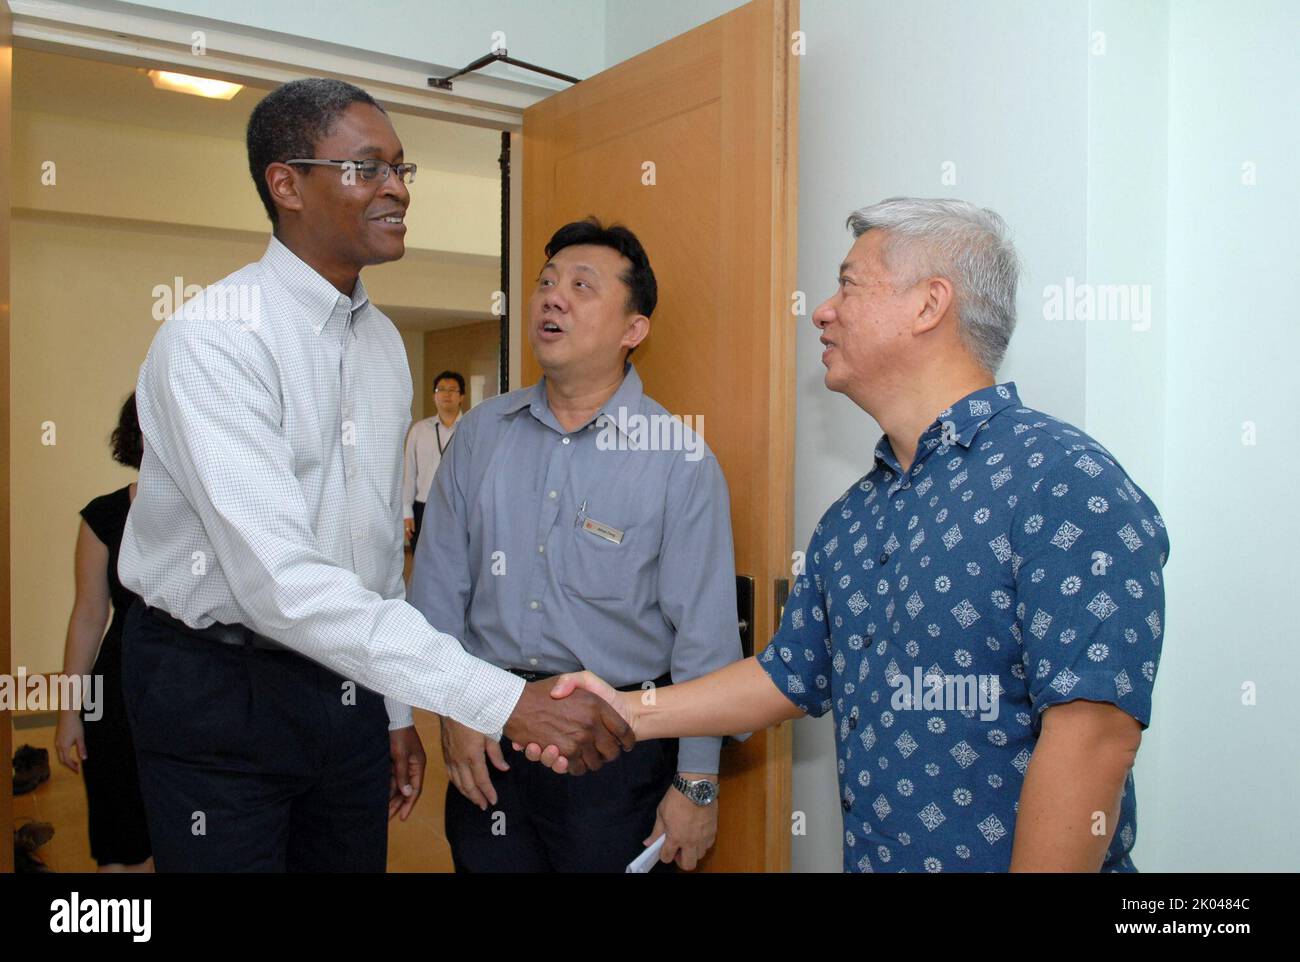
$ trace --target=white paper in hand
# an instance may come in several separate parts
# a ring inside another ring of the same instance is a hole
[[[666,834],[660,836],[653,842],[635,859],[626,866],[626,873],[649,873],[658,860],[666,839]]]

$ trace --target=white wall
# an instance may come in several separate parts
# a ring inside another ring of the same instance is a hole
[[[745,0],[657,0],[653,3],[647,3],[642,0],[606,0],[604,49],[606,66],[622,62],[641,52],[717,17],[744,4]]]
[[[1153,775],[1137,788],[1148,813],[1138,832],[1150,842],[1150,866],[1171,870],[1300,870],[1300,836],[1291,815],[1300,792],[1300,708],[1294,692],[1300,661],[1291,605],[1297,571],[1295,540],[1300,528],[1300,506],[1295,495],[1298,458],[1289,438],[1300,395],[1295,359],[1300,352],[1300,316],[1294,292],[1300,255],[1295,222],[1300,203],[1295,161],[1300,155],[1300,19],[1292,2],[1179,0],[1170,4],[1168,145],[1168,315],[1164,511],[1171,534],[1165,652],[1157,682],[1154,718],[1159,730]],[[1242,684],[1258,685],[1257,705],[1242,705]],[[1242,164],[1255,164],[1257,184],[1244,185]],[[1255,424],[1257,444],[1243,444],[1243,423]]]

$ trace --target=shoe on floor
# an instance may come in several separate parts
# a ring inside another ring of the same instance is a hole
[[[50,779],[49,755],[48,750],[27,745],[22,745],[13,757],[13,792],[15,796],[29,793],[42,783]]]
[[[29,854],[34,854],[39,848],[47,843],[54,837],[55,831],[54,826],[48,822],[28,821],[18,829],[14,831],[14,842],[15,852],[25,851]]]
[[[49,873],[53,871],[34,854],[15,850],[14,869],[15,874],[40,873]]]

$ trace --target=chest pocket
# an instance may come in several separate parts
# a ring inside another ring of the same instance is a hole
[[[623,530],[621,541],[617,543],[584,528],[581,523],[573,526],[565,541],[564,565],[559,575],[559,583],[574,595],[588,601],[624,601],[632,598],[635,582],[643,565],[639,558],[639,525],[622,526],[619,521],[598,517],[591,520],[600,522],[602,527]]]

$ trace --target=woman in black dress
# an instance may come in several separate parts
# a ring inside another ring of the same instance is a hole
[[[94,499],[83,508],[75,556],[76,594],[65,643],[64,674],[101,677],[100,700],[91,719],[84,710],[61,709],[56,734],[56,746],[60,761],[72,771],[83,771],[87,794],[91,853],[101,872],[152,872],[153,864],[132,739],[128,725],[121,683],[121,633],[127,610],[137,597],[122,586],[117,575],[118,553],[136,483],[132,484]],[[142,455],[142,440],[133,393],[124,403],[110,443],[115,461],[138,470]]]

